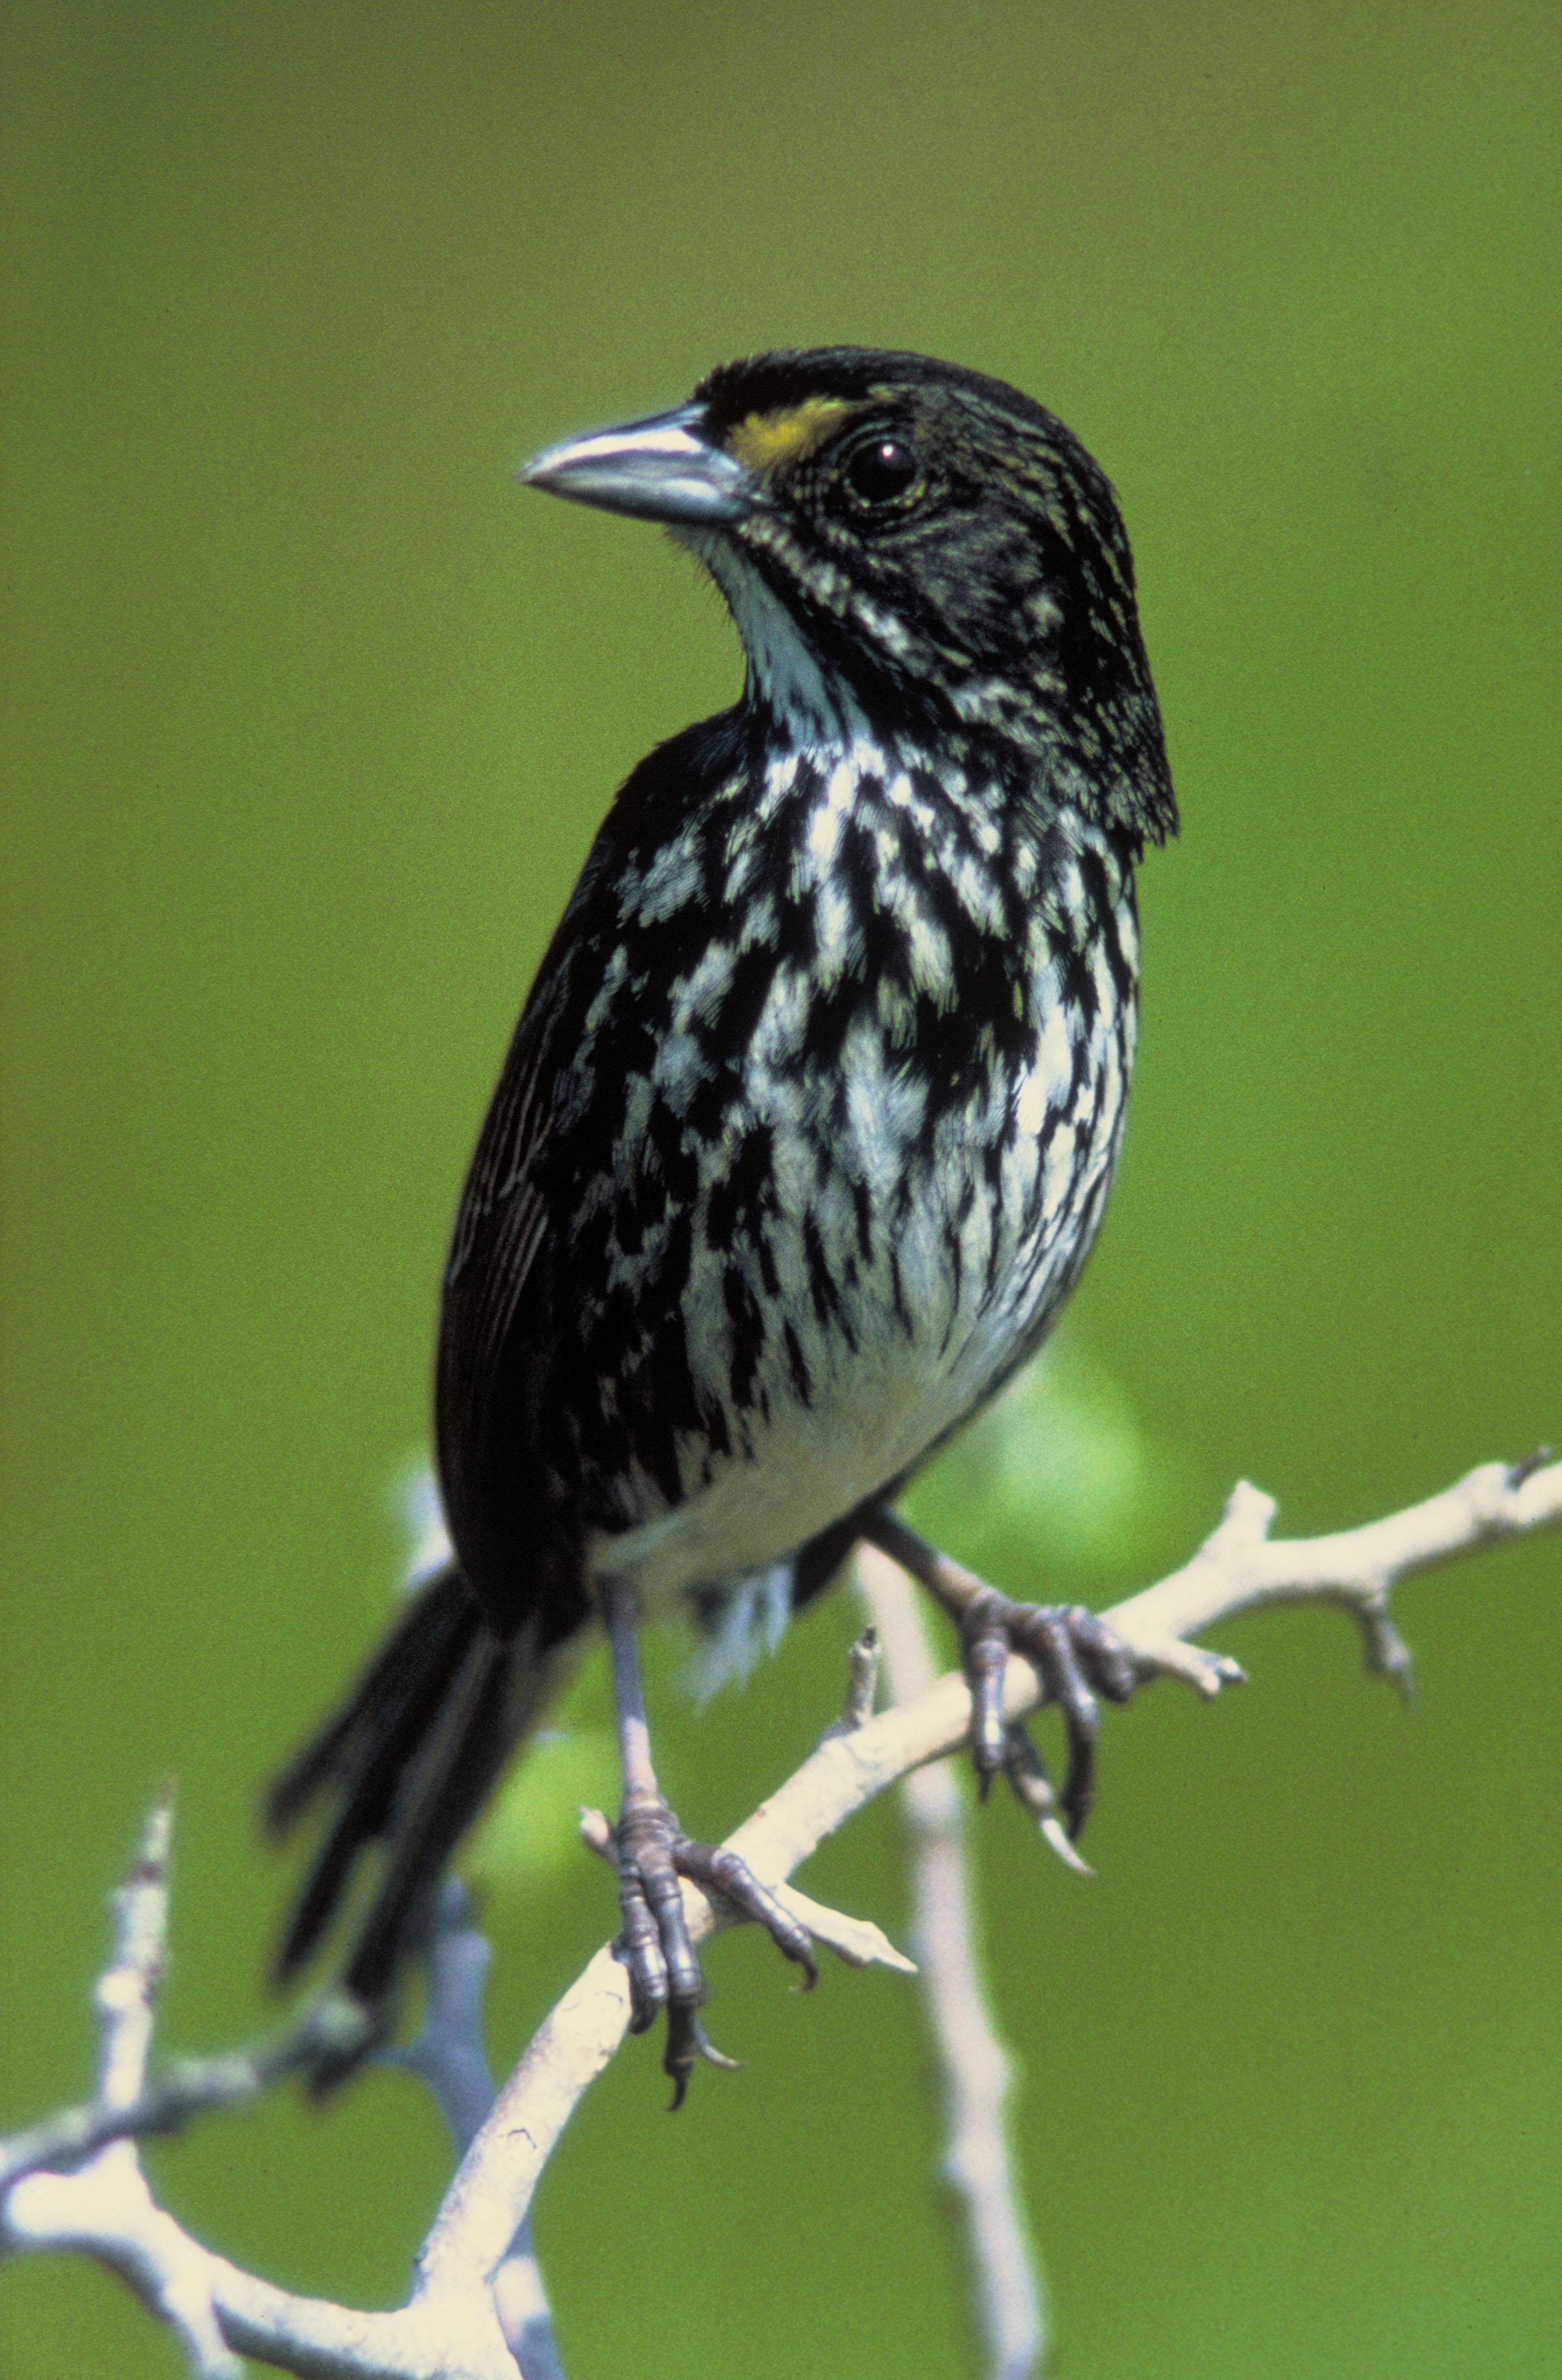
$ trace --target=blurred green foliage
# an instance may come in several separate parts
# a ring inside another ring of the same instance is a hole
[[[736,648],[718,601],[665,544],[634,526],[546,506],[506,483],[545,437],[677,396],[712,360],[774,343],[852,339],[919,346],[1003,373],[1053,404],[1102,456],[1123,492],[1188,826],[1145,872],[1146,1015],[1126,1166],[1052,1377],[1020,1390],[918,1500],[1003,1582],[1105,1597],[1183,1557],[1245,1473],[1324,1527],[1384,1510],[1559,1429],[1557,45],[1540,6],[1332,5],[1287,13],[1234,0],[733,8],[17,3],[5,16],[5,2108],[19,2119],[76,2094],[104,1904],[144,1803],[169,1769],[181,1787],[169,2043],[195,2046],[244,2033],[262,2015],[283,1865],[256,1844],[255,1784],[347,1674],[384,1612],[396,1556],[377,1500],[423,1428],[431,1319],[442,1243],[478,1117],[516,1008],[613,783],[654,738],[731,697]],[[1415,1586],[1400,1615],[1422,1659],[1422,1712],[1408,1722],[1336,1615],[1280,1615],[1227,1632],[1254,1688],[1211,1709],[1165,1690],[1112,1718],[1084,1887],[1038,1852],[1019,1812],[994,1806],[982,1828],[988,1943],[1004,2015],[1027,2066],[1019,2133],[1070,2380],[1492,2380],[1554,2370],[1561,2334],[1562,2020],[1555,1853],[1559,1548],[1542,1541]],[[932,2180],[934,2120],[911,1993],[893,1977],[832,1973],[803,2000],[750,1940],[718,1946],[719,2040],[746,2060],[670,2125],[651,2049],[632,2045],[585,2106],[539,2211],[571,2375],[725,2371],[757,2380],[827,2355],[863,2377],[971,2369],[956,2256]],[[404,2076],[372,2076],[326,2114],[281,2101],[153,2152],[170,2204],[229,2254],[317,2291],[391,2301],[447,2170],[436,2117]],[[598,1670],[478,1853],[495,1942],[493,2046],[511,2053],[610,1925],[611,1888],[569,1853],[568,1805],[607,1792]],[[816,1737],[839,1695],[854,1611],[827,1599],[740,1694],[694,1719],[658,1645],[652,1684],[670,1787],[691,1824],[721,1828]],[[4,2368],[18,2380],[171,2373],[173,2359],[105,2277],[61,2262],[3,2277]],[[904,1918],[893,1811],[876,1808],[812,1864],[808,1881],[894,1927]]]

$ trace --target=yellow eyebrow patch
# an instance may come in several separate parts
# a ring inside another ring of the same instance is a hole
[[[726,442],[728,453],[760,478],[770,479],[809,458],[860,407],[847,400],[815,397],[794,407],[749,415],[732,429]]]

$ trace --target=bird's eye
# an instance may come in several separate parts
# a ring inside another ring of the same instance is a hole
[[[904,438],[882,435],[864,440],[845,460],[843,476],[851,495],[858,504],[868,508],[881,508],[904,499],[919,478],[921,464],[914,447]]]

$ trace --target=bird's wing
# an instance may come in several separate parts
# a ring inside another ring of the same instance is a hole
[[[546,1347],[553,1281],[547,1257],[552,1209],[541,1165],[554,1124],[557,1083],[580,1030],[577,988],[592,938],[581,936],[580,912],[591,891],[592,863],[553,940],[516,1030],[484,1121],[459,1204],[444,1281],[436,1383],[436,1442],[442,1490],[452,1536],[468,1579],[498,1619],[492,1577],[500,1560],[501,1506],[509,1518],[517,1498],[500,1481],[527,1470],[528,1350],[534,1357]],[[522,1582],[517,1573],[506,1588],[506,1603]],[[537,1538],[555,1534],[551,1526],[533,1529]]]
[[[555,1511],[547,1500],[567,1490],[535,1458],[560,1333],[573,1330],[575,1305],[566,1281],[579,1180],[601,1170],[623,1111],[611,1111],[624,1054],[620,1038],[638,1024],[620,965],[625,904],[702,794],[732,774],[733,713],[662,745],[630,775],[603,826],[531,988],[480,1135],[458,1209],[445,1280],[436,1390],[436,1443],[446,1513],[462,1567],[496,1621],[530,1601],[544,1538],[556,1544],[580,1528],[580,1513]],[[616,1048],[583,1110],[580,1062],[596,1031]]]
[[[446,1328],[458,1318],[466,1361],[482,1372],[492,1366],[515,1318],[545,1226],[547,1211],[531,1163],[549,1120],[556,1035],[548,1029],[559,1002],[532,998],[519,1021],[485,1119],[459,1204],[445,1278]]]

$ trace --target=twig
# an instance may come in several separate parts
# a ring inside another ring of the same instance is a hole
[[[166,1796],[150,1813],[127,1883],[113,1896],[113,1947],[93,1997],[100,2019],[97,2097],[90,2107],[7,2143],[2,2163],[13,2179],[0,2192],[0,2250],[71,2249],[92,2255],[119,2275],[174,2334],[197,2380],[243,2380],[236,2350],[318,2380],[518,2380],[518,2362],[489,2298],[447,2318],[361,2313],[277,2289],[209,2252],[154,2204],[140,2164],[133,2128],[166,2129],[158,2090],[146,2083],[158,1988],[165,1956],[172,1807]],[[216,2091],[211,2105],[234,2104],[223,2058],[183,2061],[177,2073],[205,2076]],[[39,2168],[36,2147],[62,2142],[77,2160],[68,2172]],[[557,2368],[539,2356],[519,2370],[522,2380],[556,2380]],[[84,2113],[102,2141],[83,2157]],[[186,2092],[180,2116],[199,2111]],[[103,2132],[111,2119],[118,2134]]]
[[[442,1889],[427,1952],[428,1990],[423,2022],[409,2046],[384,2052],[384,2061],[408,2070],[425,2083],[440,2107],[458,2155],[466,2153],[493,2106],[496,2092],[482,2039],[482,2003],[492,1948],[475,1923],[466,1890],[458,1878],[449,1877]],[[494,2280],[494,2298],[501,2329],[524,2380],[565,2380],[529,2215],[520,2226]]]
[[[516,2380],[516,2363],[495,2313],[492,2286],[529,2211],[539,2175],[581,2095],[623,2042],[629,2014],[627,1979],[610,1947],[600,1951],[544,2022],[471,2143],[420,2254],[411,2301],[395,2313],[364,2313],[278,2290],[204,2250],[151,2202],[129,2141],[113,2143],[75,2174],[28,2173],[0,2204],[0,2245],[80,2247],[124,2274],[152,2310],[175,2327],[201,2380],[237,2380],[229,2348],[313,2380]],[[1388,1588],[1403,1575],[1484,1543],[1562,1520],[1562,1463],[1483,1466],[1450,1489],[1385,1521],[1313,1540],[1269,1541],[1273,1502],[1246,1485],[1235,1491],[1219,1529],[1187,1566],[1105,1615],[1134,1649],[1206,1693],[1216,1692],[1231,1667],[1187,1641],[1224,1619],[1273,1603],[1320,1598],[1343,1603],[1360,1621],[1372,1665],[1403,1679],[1408,1658],[1385,1612]],[[763,1881],[774,1887],[845,1820],[899,1778],[958,1747],[970,1726],[970,1697],[962,1678],[951,1674],[917,1698],[828,1736],[803,1765],[728,1840]],[[115,2159],[128,2160],[141,2195],[120,2209],[80,2193]],[[1034,1671],[1013,1658],[1005,1676],[1005,1715],[1018,1720],[1043,1699]],[[729,1918],[686,1887],[691,1935],[702,1940]],[[134,1965],[149,2003],[156,1962]]]
[[[969,1871],[968,1807],[947,1761],[912,1770],[900,1785],[911,1836],[912,1937],[941,2072],[947,2141],[943,2168],[962,2211],[977,2325],[990,2380],[1031,2380],[1045,2354],[1046,2328],[1042,2285],[1006,2120],[1012,2070],[993,2020],[976,1955],[976,1929]],[[875,1625],[890,1695],[897,1704],[911,1702],[934,1687],[937,1675],[923,1620],[924,1606],[903,1571],[876,1548],[863,1546],[858,1555],[858,1582]]]
[[[369,2022],[361,2010],[344,1996],[327,1993],[299,2022],[273,2041],[234,2050],[172,2060],[155,2079],[129,2096],[112,2095],[102,2088],[96,2100],[62,2112],[8,2141],[0,2154],[0,2194],[28,2173],[44,2169],[67,2170],[78,2168],[112,2142],[167,2135],[177,2131],[193,2116],[246,2105],[289,2073],[309,2066],[320,2058],[348,2055],[365,2040]],[[114,1977],[105,1975],[97,1991],[100,2010]]]
[[[826,1733],[851,1732],[865,1722],[873,1713],[884,1647],[877,1626],[871,1621],[852,1645],[848,1656],[848,1685],[843,1714]],[[893,1699],[901,1700],[908,1698],[904,1692],[892,1686]],[[932,1683],[931,1671],[927,1682]]]
[[[177,2338],[197,2380],[241,2380],[240,2366],[229,2351],[213,2301],[202,2252],[153,2202],[133,2139],[106,2134],[89,2161],[68,2175],[32,2170],[13,2143],[3,2163],[19,2179],[0,2198],[0,2243],[9,2248],[73,2247],[94,2255],[120,2273]],[[95,2111],[106,2119],[129,2114],[141,2100],[165,1953],[173,1798],[166,1791],[149,1814],[127,1881],[112,1898],[112,1949],[93,1996],[100,2023]],[[31,2137],[57,2129],[43,2125]]]

